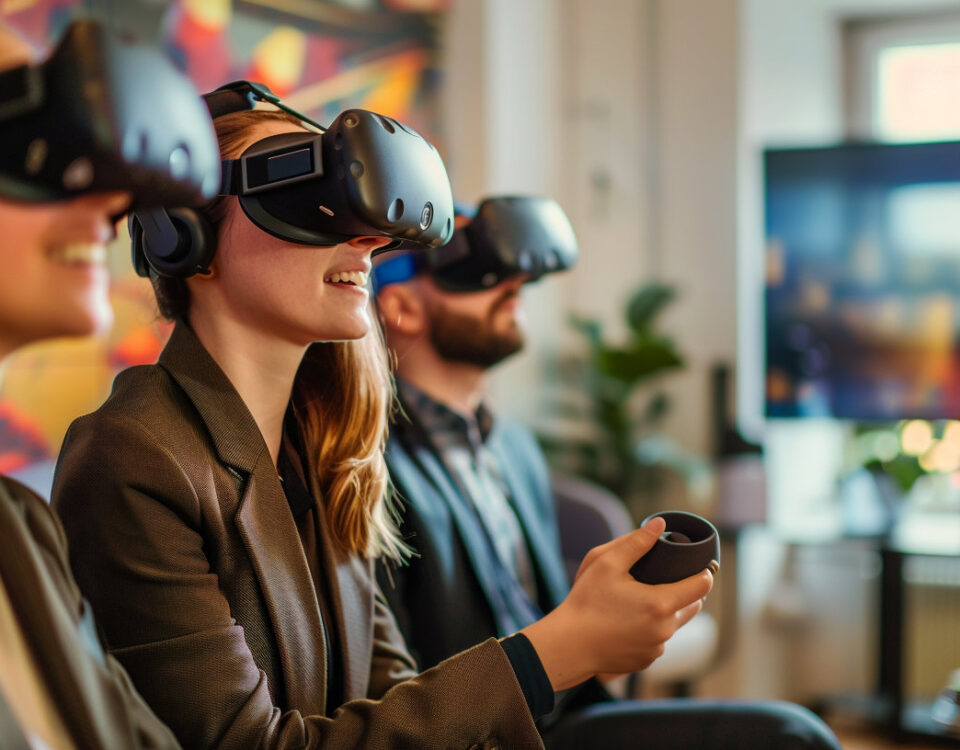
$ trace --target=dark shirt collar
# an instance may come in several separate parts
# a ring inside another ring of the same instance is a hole
[[[397,389],[399,397],[406,410],[413,413],[424,429],[438,444],[445,445],[454,442],[461,442],[475,451],[487,442],[493,430],[495,422],[493,412],[482,402],[474,414],[464,413],[450,408],[407,381],[397,378]]]
[[[304,474],[304,461],[300,447],[300,437],[299,426],[296,419],[290,409],[287,414],[284,425],[284,432],[277,467],[286,498],[294,518],[298,518],[312,508],[317,505],[317,499],[312,495]]]

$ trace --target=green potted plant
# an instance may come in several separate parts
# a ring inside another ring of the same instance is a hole
[[[579,475],[603,485],[622,499],[637,519],[656,510],[655,495],[668,475],[678,475],[699,489],[710,485],[709,465],[662,434],[661,425],[670,408],[670,397],[658,386],[663,375],[682,369],[686,362],[670,337],[657,329],[660,316],[677,295],[672,287],[651,282],[631,294],[624,311],[629,334],[622,342],[610,342],[598,320],[572,315],[569,322],[586,344],[584,353],[562,357],[556,369],[556,388],[548,406],[552,421],[539,431],[539,438],[550,463],[565,472]]]

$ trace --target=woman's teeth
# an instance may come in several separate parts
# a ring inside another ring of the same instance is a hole
[[[362,287],[366,286],[368,277],[367,272],[357,271],[345,272],[335,273],[324,280],[331,283],[340,283],[351,284]]]
[[[56,262],[66,265],[99,266],[105,265],[107,258],[107,250],[104,245],[97,243],[74,243],[53,248],[50,253],[50,257]]]

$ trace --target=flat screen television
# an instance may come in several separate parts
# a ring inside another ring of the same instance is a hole
[[[763,157],[765,220],[765,410],[767,417],[830,417],[856,420],[937,419],[960,418],[960,142],[908,144],[858,144],[824,148],[766,150]]]

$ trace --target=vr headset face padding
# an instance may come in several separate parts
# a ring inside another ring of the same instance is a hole
[[[224,162],[225,190],[240,196],[240,204],[249,218],[264,231],[289,241],[312,245],[334,245],[359,236],[386,236],[396,240],[388,248],[400,245],[438,247],[449,240],[453,232],[453,200],[446,171],[438,151],[415,131],[393,119],[363,110],[348,110],[340,114],[325,133],[287,133],[270,136],[251,145],[239,159]]]
[[[217,195],[220,179],[219,149],[210,117],[193,85],[158,50],[119,39],[92,19],[72,23],[48,60],[37,66],[24,66],[0,73],[0,196],[19,201],[53,201],[91,192],[117,190],[132,192],[134,207],[197,204]]]
[[[527,196],[489,198],[480,204],[475,217],[465,228],[457,229],[449,245],[430,252],[430,272],[435,284],[449,292],[470,292],[490,288],[504,280],[523,274],[534,280],[545,274],[568,269],[574,265],[578,257],[578,244],[570,222],[561,207],[551,199]]]

